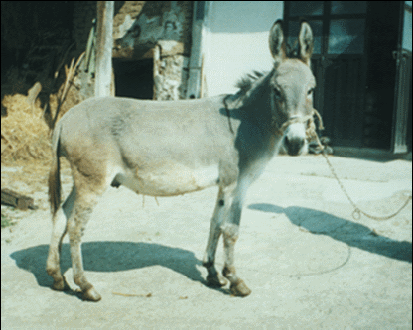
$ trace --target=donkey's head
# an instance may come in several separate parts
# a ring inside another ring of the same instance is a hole
[[[284,136],[284,146],[290,156],[295,156],[305,152],[307,148],[306,133],[307,124],[308,120],[300,120],[300,118],[305,119],[312,115],[313,111],[313,91],[316,85],[314,76],[310,68],[311,61],[311,57],[313,50],[313,34],[310,25],[306,22],[302,22],[299,34],[298,53],[294,56],[287,54],[287,49],[282,27],[281,21],[277,21],[270,30],[269,41],[270,50],[274,59],[274,67],[273,74],[270,81],[271,91],[271,103],[273,120],[279,130],[283,124],[291,122],[282,132]]]

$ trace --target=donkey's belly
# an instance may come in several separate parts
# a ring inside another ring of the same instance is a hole
[[[218,167],[217,165],[192,169],[184,166],[176,165],[175,166],[166,168],[159,168],[153,171],[147,172],[138,169],[134,171],[129,171],[117,174],[114,181],[125,186],[134,191],[140,194],[155,196],[173,196],[203,189],[212,186],[217,185],[218,181]]]

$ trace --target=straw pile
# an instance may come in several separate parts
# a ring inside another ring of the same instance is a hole
[[[46,160],[51,158],[51,146],[49,138],[49,128],[42,117],[43,111],[40,107],[40,100],[33,104],[29,104],[27,96],[20,94],[5,95],[2,104],[7,108],[8,116],[1,119],[1,162],[5,163],[17,160],[21,160],[42,159]]]

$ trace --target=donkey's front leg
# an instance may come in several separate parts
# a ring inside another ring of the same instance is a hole
[[[222,227],[224,243],[225,263],[223,271],[223,275],[230,281],[230,289],[232,294],[236,296],[245,296],[250,295],[251,291],[246,285],[243,280],[236,275],[234,264],[234,247],[239,235],[239,227],[241,211],[241,202],[236,198],[232,204],[226,223]]]
[[[220,187],[213,215],[211,219],[210,230],[207,247],[204,258],[203,262],[203,266],[207,268],[208,273],[207,280],[207,284],[212,287],[219,287],[224,286],[228,281],[216,272],[215,265],[215,258],[216,250],[219,238],[221,234],[221,225],[223,221],[225,213],[227,213],[230,204],[227,197],[229,195],[225,193],[223,189],[225,189]]]

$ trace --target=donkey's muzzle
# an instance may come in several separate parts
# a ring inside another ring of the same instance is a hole
[[[305,143],[305,139],[303,139],[299,137],[288,138],[288,136],[286,136],[284,140],[284,145],[287,152],[289,156],[296,156],[300,155],[302,150],[304,147]]]
[[[297,156],[301,154],[305,148],[306,144],[306,134],[305,125],[302,123],[294,123],[289,125],[285,132],[284,139],[284,146],[289,156]]]

